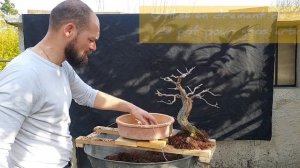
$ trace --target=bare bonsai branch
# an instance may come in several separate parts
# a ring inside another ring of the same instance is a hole
[[[177,68],[177,72],[182,75],[183,73],[178,69]]]
[[[178,88],[176,87],[174,88],[168,88],[166,89],[173,90],[178,90]]]
[[[186,87],[188,88],[190,92],[192,92],[191,88],[188,86]]]
[[[197,90],[198,89],[204,84],[200,84],[194,88],[193,91],[188,87],[190,91],[187,95],[188,96],[194,95]]]
[[[200,93],[194,94],[196,95],[191,96],[191,99],[197,98],[202,100],[207,104],[213,107],[220,108],[217,103],[213,104],[207,101],[204,97],[205,94],[208,93],[213,96],[215,96],[213,97],[219,96],[221,95],[215,94],[214,93],[209,90],[211,89],[204,89],[206,90],[202,90]]]
[[[160,78],[167,82],[170,82],[176,85],[176,82],[172,79],[169,77],[163,77],[165,78]]]
[[[168,102],[161,100],[157,102],[159,102],[164,103],[170,105],[174,104],[176,102],[176,98],[174,96],[174,98],[171,102],[171,100],[166,101]]]
[[[179,77],[184,78],[189,75],[191,74],[191,72],[196,68],[194,67],[193,67],[189,69],[186,68],[186,73],[181,73],[178,69],[177,71],[182,75]]]
[[[186,73],[181,72],[178,68],[177,70],[180,75],[178,76],[172,74],[170,77],[177,79],[181,79],[186,77],[186,76],[190,75],[192,71],[193,71],[195,67],[190,68],[192,69],[187,69],[186,67]]]
[[[157,90],[155,94],[159,96],[160,97],[171,97],[172,98],[172,102],[171,100],[166,101],[168,102],[161,100],[157,102],[161,102],[166,104],[170,104],[169,105],[174,103],[175,101],[176,103],[176,98],[180,98],[180,95],[178,94],[166,94],[162,93]]]
[[[170,77],[177,79],[179,77],[172,74]]]

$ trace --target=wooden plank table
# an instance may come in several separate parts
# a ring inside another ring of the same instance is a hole
[[[75,144],[76,142],[76,147],[82,147],[87,144],[113,147],[130,148],[141,150],[143,150],[161,152],[179,154],[186,155],[190,155],[199,157],[199,161],[203,163],[207,163],[209,164],[212,158],[214,152],[216,148],[216,141],[213,139],[209,139],[215,143],[215,144],[212,148],[203,150],[176,149],[172,146],[167,144],[167,139],[149,141],[131,140],[119,137],[118,131],[117,128],[115,128],[98,126],[94,128],[94,132],[86,136],[81,136],[77,138],[76,137]],[[115,138],[103,138],[102,139],[101,134],[109,134],[114,135],[117,137]],[[173,134],[175,134],[179,131],[174,129]]]

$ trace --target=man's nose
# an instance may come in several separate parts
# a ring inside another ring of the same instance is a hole
[[[96,51],[97,47],[95,42],[90,45],[90,50],[95,51]]]

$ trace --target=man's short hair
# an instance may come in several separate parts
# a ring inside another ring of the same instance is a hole
[[[59,4],[51,11],[49,21],[49,29],[56,31],[57,30],[64,24],[71,22],[72,22],[76,25],[79,30],[83,30],[86,25],[88,25],[89,21],[90,21],[90,17],[93,12],[90,7],[89,7],[84,3],[80,0],[65,0]]]

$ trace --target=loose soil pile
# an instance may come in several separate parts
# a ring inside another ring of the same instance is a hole
[[[110,160],[129,162],[138,163],[139,163],[162,162],[176,160],[183,158],[183,156],[178,154],[165,153],[149,151],[138,151],[140,152],[135,152],[127,153],[123,152],[116,154],[110,155],[105,157],[105,159]],[[187,132],[180,132],[175,135],[168,138],[168,144],[174,146],[174,148],[181,149],[189,149],[193,150],[201,149],[205,149],[213,147],[215,145],[214,142],[204,142],[201,138],[197,137],[191,137],[189,133]]]
[[[174,148],[181,149],[205,149],[213,147],[215,145],[214,142],[209,142],[211,141],[206,142],[202,142],[204,141],[200,138],[198,137],[191,137],[189,133],[187,132],[180,132],[175,135],[168,138],[168,144],[174,146]]]
[[[168,161],[177,160],[183,158],[183,156],[178,154],[174,154],[164,153],[164,155],[160,152],[144,151],[141,151],[137,152],[131,152],[129,153],[123,152],[116,154],[110,155],[105,157],[105,159],[109,160],[120,161],[138,163],[143,163],[160,162],[164,162]]]

